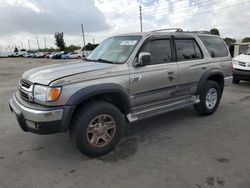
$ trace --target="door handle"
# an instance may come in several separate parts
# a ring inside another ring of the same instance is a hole
[[[168,73],[168,75],[174,74],[176,72],[172,70],[173,71],[170,70],[166,72]]]
[[[133,76],[131,80],[133,84],[134,81],[135,82],[139,82],[141,80],[141,76],[134,76],[134,78]]]
[[[203,70],[208,69],[206,68],[208,67],[204,66],[200,68]]]

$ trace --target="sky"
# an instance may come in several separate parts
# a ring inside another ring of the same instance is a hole
[[[45,39],[47,47],[55,47],[54,32],[63,32],[66,45],[76,45],[83,46],[83,42],[81,30],[81,23],[83,24],[86,38],[86,42],[94,43],[98,43],[110,36],[117,34],[133,32],[140,32],[139,7],[141,4],[142,12],[142,17],[143,31],[148,31],[166,28],[180,27],[185,30],[209,30],[212,28],[218,28],[222,37],[230,37],[240,39],[250,35],[250,0],[70,0],[0,0],[0,50],[11,50],[14,46],[29,49],[28,40],[32,49],[38,48],[37,41],[38,40],[40,48],[45,48]]]

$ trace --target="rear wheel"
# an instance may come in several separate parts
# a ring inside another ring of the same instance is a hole
[[[217,82],[210,80],[208,80],[205,84],[203,89],[202,90],[199,94],[200,99],[200,103],[195,105],[194,106],[195,110],[201,115],[208,115],[213,114],[216,110],[219,104],[221,96],[221,90]]]
[[[239,84],[240,80],[234,77],[233,78],[233,83],[238,84]]]
[[[122,136],[124,127],[124,116],[117,107],[110,103],[103,101],[94,101],[90,102],[77,111],[74,117],[73,124],[70,130],[70,135],[73,142],[79,150],[82,153],[88,156],[95,157],[101,156],[106,154],[113,150],[120,140]]]

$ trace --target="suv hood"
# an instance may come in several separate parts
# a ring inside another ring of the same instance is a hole
[[[22,77],[26,80],[27,80],[33,83],[37,83],[45,85],[49,85],[52,82],[58,79],[83,73],[88,72],[96,72],[96,71],[110,68],[114,65],[112,64],[93,62],[89,62],[79,61],[77,62],[73,62],[61,64],[52,65],[44,66],[36,68],[31,69],[25,72],[24,73]]]

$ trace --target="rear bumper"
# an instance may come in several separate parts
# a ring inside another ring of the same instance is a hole
[[[233,77],[236,79],[241,80],[245,80],[250,81],[250,71],[248,70],[234,69],[233,72]]]
[[[26,132],[32,132],[38,134],[51,134],[66,131],[68,128],[70,124],[71,118],[73,114],[74,110],[74,106],[69,106],[54,108],[56,107],[46,107],[48,108],[42,110],[28,107],[22,104],[22,102],[18,100],[15,94],[14,94],[12,99],[10,99],[9,103],[10,109],[13,114],[17,120],[18,123],[22,130]]]

